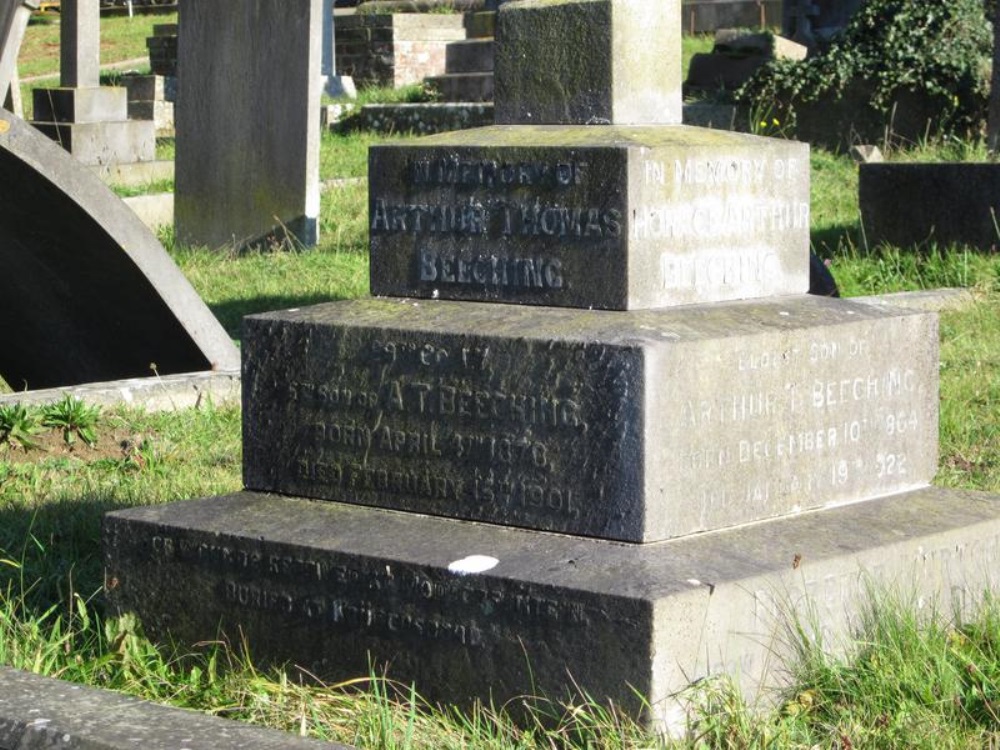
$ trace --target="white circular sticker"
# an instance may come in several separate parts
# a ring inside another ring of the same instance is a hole
[[[467,557],[454,561],[448,565],[448,571],[461,575],[485,572],[495,567],[499,563],[498,559],[490,556],[482,555],[472,555]]]

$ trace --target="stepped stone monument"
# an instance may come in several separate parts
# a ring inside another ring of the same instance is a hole
[[[684,719],[676,694],[697,678],[726,671],[750,690],[777,683],[786,616],[804,606],[830,641],[845,633],[869,581],[915,587],[924,597],[976,596],[989,583],[1000,536],[996,498],[930,488],[937,461],[937,319],[932,313],[808,296],[808,151],[800,144],[677,125],[681,74],[657,44],[622,44],[650,28],[677,42],[678,0],[521,0],[499,10],[497,91],[504,124],[372,149],[369,183],[373,298],[254,316],[246,321],[243,348],[245,493],[111,513],[104,528],[109,595],[118,610],[138,612],[150,634],[193,642],[239,632],[259,660],[297,664],[328,680],[366,674],[373,663],[434,701],[505,700],[530,692],[559,697],[582,690],[671,727]],[[517,61],[547,60],[544,84],[517,70]],[[586,48],[588,75],[571,67],[581,48]],[[569,33],[565,21],[576,13],[590,20]],[[633,65],[648,92],[627,86]]]
[[[124,87],[100,86],[100,10],[98,0],[64,0],[61,5],[60,20],[60,47],[61,71],[59,88],[35,89],[33,93],[33,125],[61,145],[83,163],[94,166],[118,165],[155,160],[155,131],[152,122],[128,120],[128,94]]]

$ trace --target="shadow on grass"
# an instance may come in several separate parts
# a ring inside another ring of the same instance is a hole
[[[101,528],[103,514],[135,505],[107,495],[87,495],[79,497],[66,497],[50,501],[32,508],[10,505],[0,508],[0,597],[19,597],[30,614],[39,617],[51,607],[69,606],[74,593],[88,599],[103,587]]]
[[[242,339],[242,319],[246,316],[261,313],[307,307],[318,304],[352,298],[347,295],[304,295],[300,296],[288,295],[273,295],[211,304],[209,307],[231,337],[237,340]]]
[[[848,253],[864,252],[859,249],[864,247],[864,239],[859,223],[849,223],[830,226],[824,229],[812,231],[810,239],[813,250],[820,258],[824,260]]]

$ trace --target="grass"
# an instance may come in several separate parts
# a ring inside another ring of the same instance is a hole
[[[102,64],[148,57],[146,39],[153,35],[153,25],[177,23],[177,14],[145,15],[138,14],[131,18],[124,16],[102,16],[100,53]],[[18,72],[21,79],[43,75],[57,75],[59,70],[59,48],[60,28],[58,17],[50,15],[44,18],[34,17],[24,38],[18,58]]]

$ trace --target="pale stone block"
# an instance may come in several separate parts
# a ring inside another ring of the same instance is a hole
[[[498,14],[495,59],[497,124],[674,124],[682,121],[679,0],[519,0],[503,4]]]

